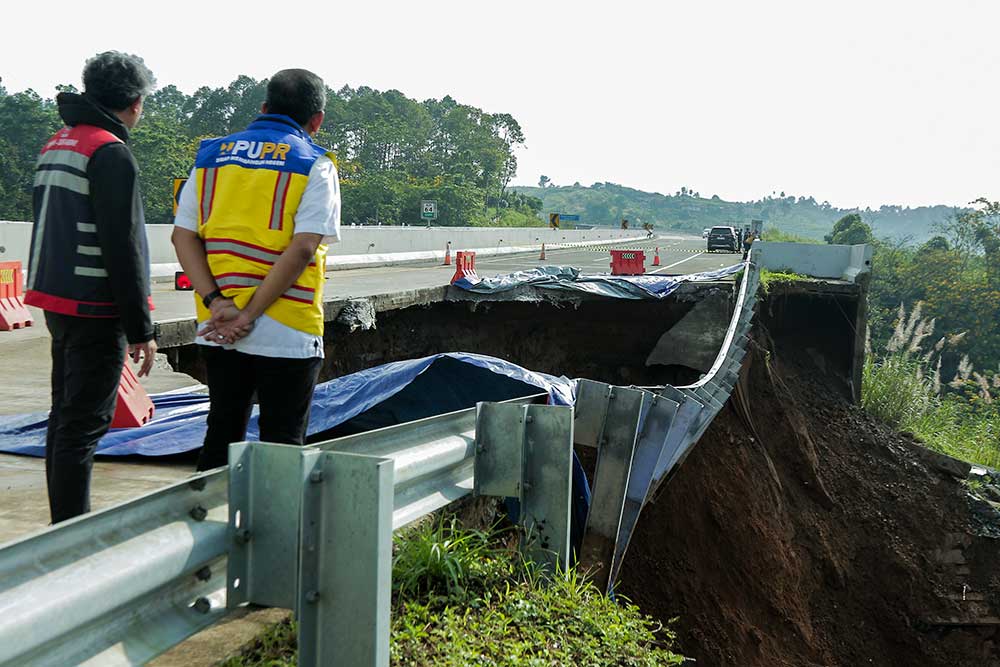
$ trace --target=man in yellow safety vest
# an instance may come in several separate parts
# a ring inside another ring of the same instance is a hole
[[[327,243],[340,240],[340,196],[337,173],[332,154],[311,141],[323,122],[326,88],[319,76],[304,69],[278,71],[269,81],[262,113],[242,132],[201,142],[190,179],[181,194],[172,239],[180,262],[196,292],[199,343],[205,360],[210,398],[208,429],[197,469],[204,470],[227,464],[228,444],[244,440],[255,393],[259,407],[259,437],[261,441],[304,445],[312,396],[323,360],[323,291]]]

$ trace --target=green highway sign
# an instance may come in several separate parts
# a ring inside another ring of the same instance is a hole
[[[438,216],[436,201],[428,200],[421,201],[421,218],[425,220],[436,220]]]

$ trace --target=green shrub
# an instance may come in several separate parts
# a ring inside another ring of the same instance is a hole
[[[976,372],[967,356],[963,356],[954,379],[946,383],[941,379],[942,355],[962,340],[964,334],[941,336],[926,354],[922,348],[935,329],[935,320],[921,317],[922,304],[918,302],[908,317],[904,307],[900,306],[895,327],[885,351],[877,361],[869,350],[863,370],[862,405],[869,414],[894,427],[913,433],[931,449],[960,459],[994,468],[1000,467],[1000,400],[992,392],[1000,383],[999,377]]]
[[[411,531],[396,535],[394,539],[396,547],[393,565],[393,588],[395,593],[405,596],[416,596],[431,593],[446,595],[458,595],[464,593],[463,582],[484,577],[484,567],[494,560],[495,550],[491,543],[492,532],[459,529],[454,518],[446,519],[442,517],[436,521],[426,521]]]
[[[425,523],[397,537],[393,571],[394,596],[391,632],[391,665],[402,667],[465,667],[475,665],[495,667],[548,667],[556,665],[587,667],[656,667],[682,664],[684,658],[671,650],[676,635],[647,617],[625,599],[609,599],[575,570],[556,576],[545,576],[536,565],[522,561],[518,551],[508,546],[512,534],[502,531],[471,531],[458,528],[454,519],[442,519]],[[273,627],[242,656],[223,663],[223,667],[292,667],[296,660],[294,623],[286,621]]]
[[[760,288],[765,295],[769,293],[772,286],[776,284],[789,283],[810,280],[807,276],[795,273],[791,270],[785,269],[774,271],[767,269],[761,269],[759,277]]]
[[[926,378],[924,369],[921,364],[904,353],[894,353],[875,362],[870,355],[866,359],[863,371],[862,405],[869,414],[894,427],[908,428],[935,407],[936,399],[931,382]]]

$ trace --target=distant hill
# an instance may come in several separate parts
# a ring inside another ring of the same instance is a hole
[[[714,195],[706,199],[696,192],[685,192],[672,195],[647,192],[611,183],[596,183],[590,186],[513,187],[516,191],[543,200],[543,213],[556,212],[580,215],[582,225],[617,226],[623,217],[629,219],[632,227],[651,222],[658,230],[674,230],[698,233],[704,228],[716,225],[748,223],[752,219],[763,219],[765,228],[775,227],[787,233],[818,239],[829,232],[835,221],[848,213],[859,212],[879,238],[910,239],[915,243],[923,242],[935,234],[934,226],[945,221],[960,209],[947,206],[919,207],[882,206],[878,209],[840,209],[810,197],[776,196],[749,202],[728,202]]]

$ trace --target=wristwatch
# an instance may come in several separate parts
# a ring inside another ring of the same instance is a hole
[[[205,307],[209,308],[212,301],[219,297],[224,296],[221,290],[217,288],[203,297],[202,301]]]

